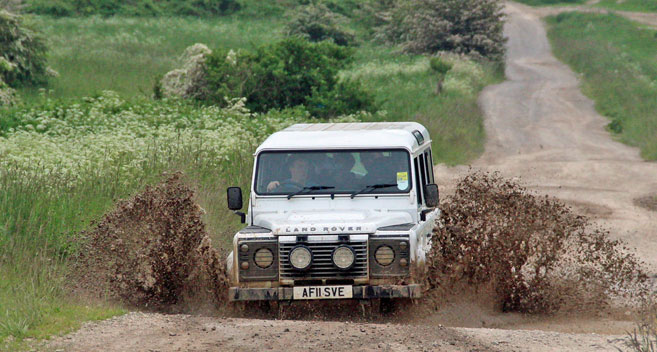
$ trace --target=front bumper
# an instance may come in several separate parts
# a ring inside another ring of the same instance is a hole
[[[421,285],[417,284],[409,285],[392,285],[370,286],[353,286],[353,299],[399,298],[419,298],[422,296]],[[263,300],[272,301],[293,300],[293,287],[263,288],[247,288],[231,287],[229,290],[229,301],[261,301]]]

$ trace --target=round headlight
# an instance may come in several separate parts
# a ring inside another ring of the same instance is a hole
[[[394,260],[395,256],[395,254],[392,248],[388,246],[381,246],[376,250],[375,255],[375,259],[377,263],[383,266],[387,266],[391,264]]]
[[[267,268],[272,265],[274,259],[273,254],[271,250],[266,248],[261,248],[256,251],[254,256],[254,260],[257,266],[263,269]]]
[[[300,270],[304,270],[310,267],[312,260],[312,255],[309,249],[303,246],[299,246],[291,250],[289,258],[291,264],[295,269]]]
[[[355,254],[353,250],[349,247],[345,246],[338,246],[334,251],[332,257],[333,262],[338,269],[346,270],[352,267],[355,262]]]

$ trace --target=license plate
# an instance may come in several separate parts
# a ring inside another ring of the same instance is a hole
[[[321,286],[293,287],[293,299],[298,300],[321,299],[345,299],[353,297],[353,287],[349,285],[344,286]]]

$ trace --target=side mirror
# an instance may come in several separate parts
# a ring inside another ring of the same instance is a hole
[[[439,193],[438,186],[435,184],[428,184],[424,186],[424,190],[426,206],[430,208],[434,208],[438,206],[439,204]]]
[[[242,194],[241,188],[239,187],[229,187],[227,190],[227,199],[228,207],[229,209],[234,211],[242,209],[243,205]]]

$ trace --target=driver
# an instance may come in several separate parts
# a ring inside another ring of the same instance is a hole
[[[306,186],[310,173],[310,165],[308,161],[298,156],[292,156],[289,161],[290,178],[282,181],[271,181],[267,186],[267,191],[270,192],[276,190],[284,191],[285,189],[292,188],[292,190],[300,189]]]

